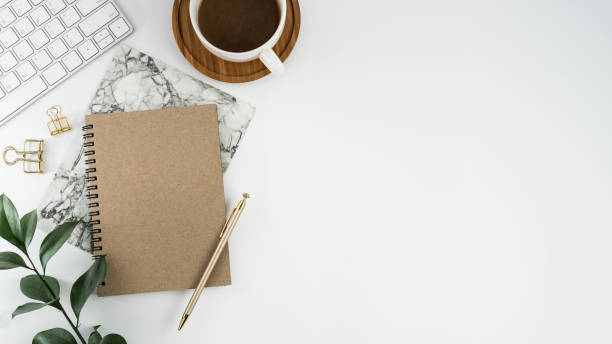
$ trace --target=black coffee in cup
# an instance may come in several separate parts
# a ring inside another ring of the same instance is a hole
[[[219,49],[231,52],[243,52],[255,49],[267,42],[275,32],[279,25],[280,19],[279,7],[276,0],[203,0],[198,11],[198,22],[201,32],[208,41]]]

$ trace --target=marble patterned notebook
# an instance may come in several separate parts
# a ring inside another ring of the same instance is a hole
[[[217,104],[222,168],[226,170],[255,112],[255,108],[216,88],[184,73],[156,59],[128,46],[118,46],[109,68],[105,73],[87,112],[93,114],[123,112],[211,104]],[[68,221],[81,221],[68,242],[88,252],[90,236],[85,224],[89,221],[86,193],[85,168],[82,149],[82,141],[78,137],[71,145],[44,195],[38,210],[39,215],[38,228],[48,233],[59,224]]]

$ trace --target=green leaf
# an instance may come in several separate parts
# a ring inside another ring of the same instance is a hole
[[[88,340],[88,344],[100,344],[102,337],[98,331],[96,330],[100,327],[98,326],[94,326],[94,330],[90,335]]]
[[[77,344],[77,342],[70,332],[64,329],[60,328],[55,328],[49,330],[38,333],[33,339],[32,344]]]
[[[51,232],[46,236],[41,245],[40,252],[40,260],[43,267],[43,272],[46,271],[46,266],[49,260],[52,258],[68,239],[72,233],[78,222],[67,222],[58,226]]]
[[[99,332],[98,331],[99,325],[97,326],[93,326],[94,330],[90,335],[88,342],[88,344],[127,344],[126,340],[121,336],[117,334],[110,334],[102,338]]]
[[[78,320],[82,309],[90,295],[93,293],[97,286],[101,284],[104,280],[106,273],[107,266],[105,256],[100,256],[94,263],[82,276],[77,279],[72,288],[70,297],[72,308]]]
[[[13,320],[16,316],[34,311],[42,308],[49,305],[49,303],[38,303],[30,302],[32,303],[27,303],[20,306],[12,313]]]
[[[30,268],[26,264],[22,257],[16,253],[12,252],[0,252],[0,270],[12,269],[19,267]]]
[[[117,334],[109,334],[103,338],[100,344],[127,344],[126,340],[121,336]]]
[[[21,229],[24,234],[24,246],[27,248],[31,242],[35,232],[37,225],[37,212],[38,211],[34,210],[29,213],[23,216],[20,221],[21,225]]]
[[[50,276],[41,277],[46,281],[46,286],[38,275],[30,275],[21,279],[20,284],[20,288],[23,294],[29,298],[47,303],[51,306],[60,309],[59,301],[57,301],[60,294],[60,287],[58,281],[54,278]]]
[[[4,201],[3,201],[6,197],[3,193],[0,197],[0,236],[13,245],[21,250],[25,252],[25,248],[18,239],[18,238],[14,236],[9,223],[6,217],[3,205]]]
[[[13,235],[20,243],[24,243],[24,236],[21,230],[21,226],[18,213],[11,200],[7,196],[3,195],[0,198],[0,206],[2,206],[4,211],[4,215],[8,224]]]

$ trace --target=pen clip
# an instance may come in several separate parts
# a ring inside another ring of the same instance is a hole
[[[243,198],[236,205],[228,217],[220,234],[221,239],[228,229],[230,225],[230,222],[233,220],[234,216],[239,216],[239,212],[240,214],[244,208],[246,203],[246,199],[250,198],[250,196],[247,192],[242,194]]]
[[[229,224],[233,217],[237,209],[237,207],[233,209],[224,225],[224,226],[220,234],[220,237],[221,239],[227,230],[229,226]]]

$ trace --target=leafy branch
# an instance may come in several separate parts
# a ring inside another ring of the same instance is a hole
[[[99,326],[95,326],[87,342],[79,330],[79,321],[81,312],[89,297],[104,280],[106,273],[106,256],[99,257],[89,269],[73,284],[70,295],[71,306],[76,319],[72,320],[61,303],[59,282],[53,277],[46,275],[46,269],[49,262],[65,243],[73,232],[78,222],[67,222],[58,226],[45,237],[41,245],[39,257],[42,268],[42,274],[38,269],[27,251],[36,230],[37,222],[37,214],[36,209],[20,218],[11,200],[3,194],[0,198],[0,236],[18,249],[26,258],[30,265],[29,266],[20,254],[12,252],[0,252],[0,270],[23,268],[33,271],[35,273],[22,278],[20,282],[20,291],[29,298],[41,302],[30,302],[17,307],[11,316],[14,318],[20,315],[38,310],[48,306],[55,308],[61,312],[78,338],[81,344],[127,344],[124,338],[116,334],[111,334],[104,337],[98,332]],[[34,344],[79,344],[70,332],[60,327],[37,333],[32,342]]]

